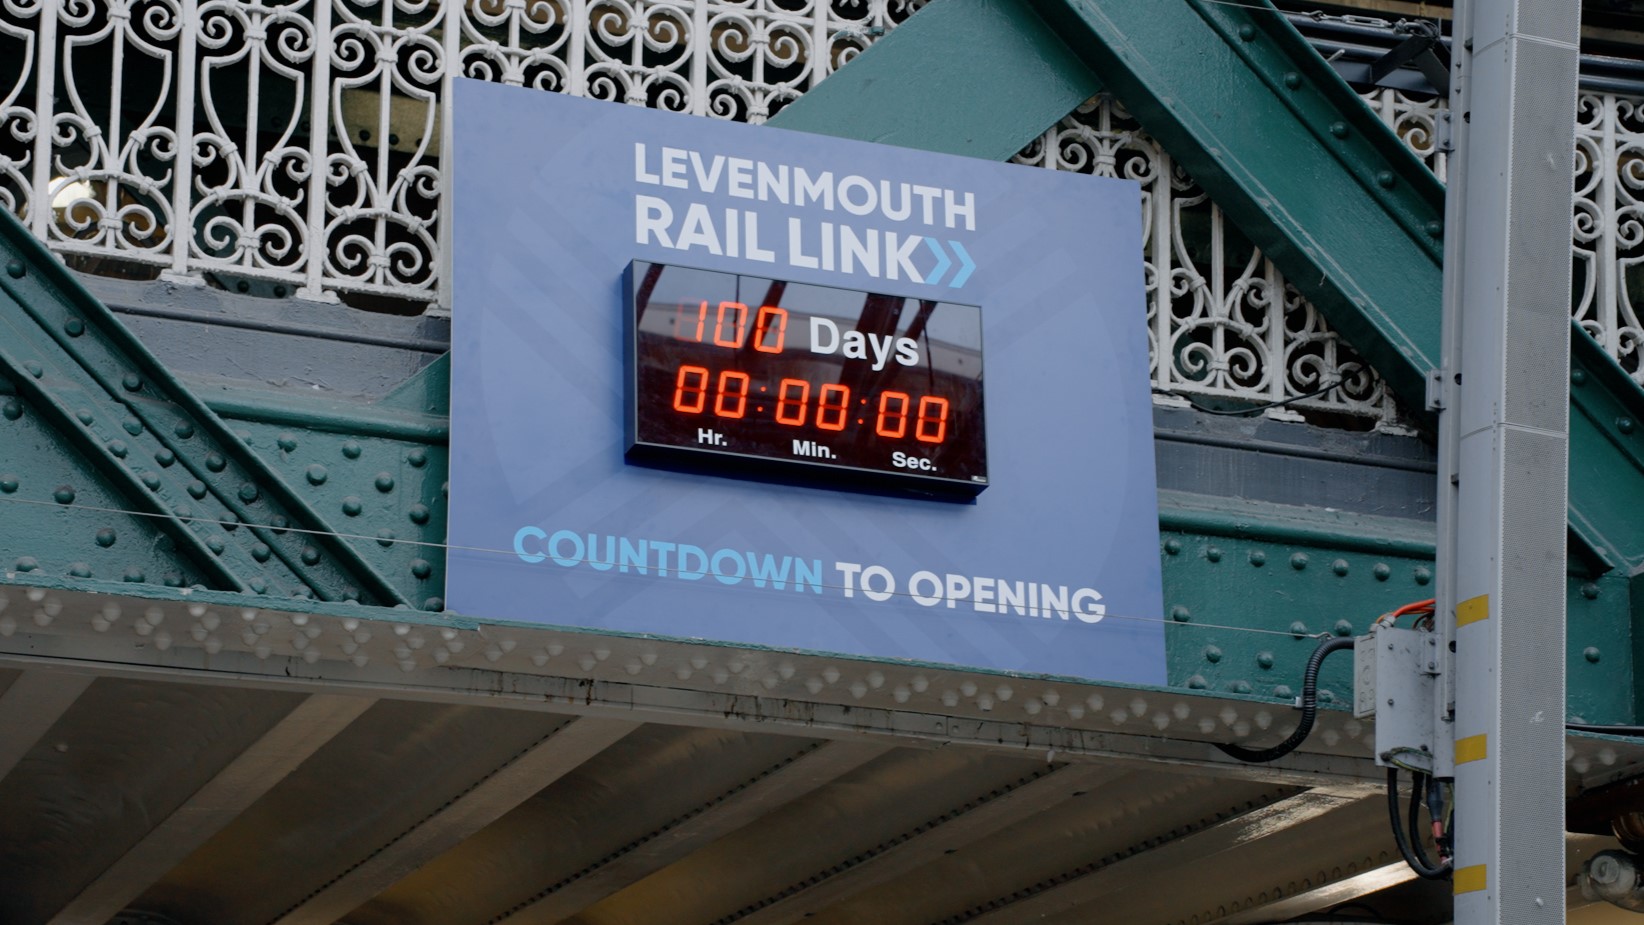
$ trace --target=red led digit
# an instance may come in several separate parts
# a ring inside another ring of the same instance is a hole
[[[777,423],[793,426],[804,425],[810,391],[810,384],[803,380],[785,378],[779,383],[777,409],[774,417]],[[790,392],[798,392],[797,397],[790,397]]]
[[[766,305],[761,307],[756,317],[755,336],[753,346],[756,351],[775,354],[780,353],[783,348],[788,317],[787,311],[777,306]],[[767,343],[773,330],[772,322],[774,318],[775,323],[774,328],[774,343]]]
[[[908,394],[894,391],[883,392],[879,403],[875,429],[878,436],[891,438],[903,438],[906,432],[910,398]]]
[[[915,438],[921,442],[940,443],[944,440],[949,414],[949,401],[935,396],[926,396],[921,398],[915,430]]]
[[[829,384],[821,387],[818,396],[818,406],[816,425],[820,430],[840,431],[845,428],[850,391],[848,387],[837,384]]]
[[[704,332],[707,309],[707,303],[705,300],[694,307],[681,303],[678,308],[675,324],[675,338],[682,341],[701,343]],[[690,317],[694,310],[694,320]]]
[[[715,345],[735,348],[740,346],[746,332],[746,321],[747,305],[737,302],[720,302],[718,308],[713,339]],[[725,333],[727,317],[727,309],[731,309],[731,331],[728,337]]]
[[[718,393],[715,403],[715,414],[721,417],[734,418],[742,418],[745,414],[750,378],[748,374],[728,369],[720,374],[718,382]],[[727,399],[734,400],[734,406]]]
[[[674,410],[687,413],[700,413],[705,409],[707,400],[707,386],[709,375],[705,367],[686,365],[680,367],[676,380],[676,387],[673,403]]]

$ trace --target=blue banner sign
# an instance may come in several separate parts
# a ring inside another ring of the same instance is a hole
[[[1119,682],[1163,685],[1165,670],[1139,190],[1136,184],[808,135],[458,80],[454,107],[454,271],[449,606],[470,616]],[[635,401],[656,414],[658,437],[635,430]],[[970,488],[923,496],[946,483]],[[671,465],[637,452],[660,449]]]

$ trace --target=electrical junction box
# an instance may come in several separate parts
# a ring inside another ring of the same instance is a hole
[[[1354,649],[1354,717],[1375,719],[1375,763],[1429,773],[1435,772],[1435,698],[1438,688],[1437,633],[1377,625],[1370,634],[1357,638]]]

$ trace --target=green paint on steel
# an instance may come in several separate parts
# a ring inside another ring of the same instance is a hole
[[[777,113],[767,124],[784,128],[995,160],[1006,160],[1100,89],[1098,82],[1048,26],[1023,4],[1010,0],[943,0],[928,6],[825,81]]]
[[[1426,370],[1438,365],[1442,241],[1428,230],[1443,227],[1443,188],[1266,0],[1242,6],[1192,0],[1168,3],[1101,2],[1097,0],[1031,0],[1031,4],[1226,213],[1421,415]]]
[[[365,561],[247,445],[250,433],[235,433],[170,372],[11,215],[0,218],[0,328],[0,365],[24,405],[38,414],[126,500],[122,507],[154,519],[179,550],[178,570],[193,570],[207,586],[281,596],[311,596],[385,604],[408,604],[398,589]],[[74,549],[56,550],[63,541],[49,534],[22,536],[6,530],[5,543],[27,545],[81,562]],[[49,471],[26,473],[32,482],[72,474],[69,456]]]

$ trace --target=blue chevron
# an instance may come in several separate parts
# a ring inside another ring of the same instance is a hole
[[[935,267],[928,275],[924,281],[928,284],[935,285],[952,264],[952,260],[944,251],[936,239],[926,236],[925,241],[937,258],[938,262]]]
[[[976,265],[964,247],[957,241],[949,240],[949,245],[961,262],[961,266],[949,283],[950,288],[958,288],[963,286],[968,280]]]

